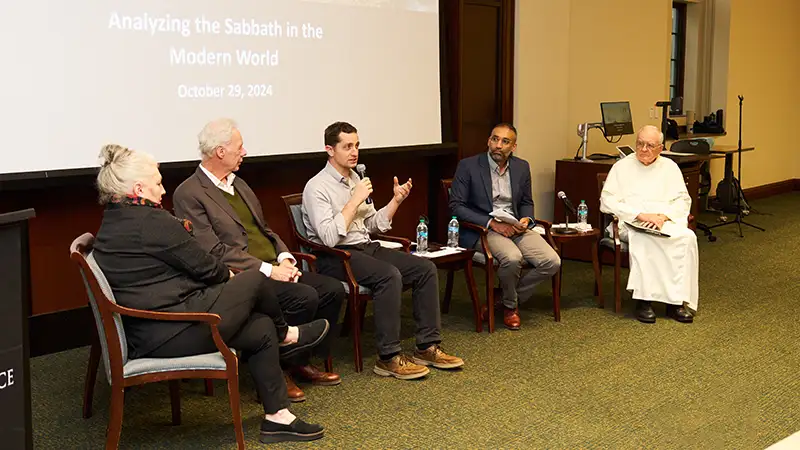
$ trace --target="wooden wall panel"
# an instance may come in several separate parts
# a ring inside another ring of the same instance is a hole
[[[31,207],[36,210],[37,217],[30,222],[32,297],[32,314],[36,315],[78,308],[87,305],[84,288],[76,267],[68,258],[68,249],[72,239],[85,232],[96,233],[102,220],[102,208],[97,202],[92,177],[83,177],[79,180],[72,180],[65,186],[2,192],[0,196],[0,213]],[[402,181],[412,176],[414,185],[412,194],[401,207],[394,221],[392,233],[412,238],[419,215],[427,214],[428,196],[428,159],[417,157],[412,153],[402,153],[372,157],[365,150],[361,159],[368,167],[368,174],[375,184],[375,203],[382,207],[392,196],[392,176],[397,175]],[[279,196],[302,191],[306,181],[324,166],[325,159],[291,161],[276,163],[245,163],[239,173],[252,187],[261,200],[268,223],[289,243],[293,243],[286,212]],[[192,169],[165,171],[164,181],[167,191],[164,206],[172,210],[171,195],[177,185],[192,173]]]
[[[500,5],[466,2],[463,11],[463,27],[462,44],[465,50],[462,55],[461,101],[462,105],[461,154],[462,158],[472,156],[486,151],[486,141],[492,126],[499,122],[500,116],[499,87],[498,89],[500,47],[498,34],[500,29]]]

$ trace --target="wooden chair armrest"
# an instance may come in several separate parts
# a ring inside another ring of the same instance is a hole
[[[410,251],[411,240],[404,238],[400,237],[381,234],[375,234],[373,237],[376,239],[392,242],[398,243],[402,245],[403,251],[407,253]]]
[[[345,283],[347,283],[350,290],[350,292],[358,293],[358,286],[349,261],[351,257],[350,251],[329,247],[315,243],[296,234],[295,235],[300,244],[303,246],[319,252],[328,254],[341,260],[344,268],[346,278]],[[314,258],[314,265],[316,260],[314,256],[301,253],[297,253],[300,255],[306,255]]]
[[[621,246],[621,243],[619,233],[619,219],[617,216],[613,216],[612,223],[612,232],[615,245],[615,246],[618,250]]]
[[[114,303],[108,302],[109,309],[118,314],[145,319],[165,321],[205,322],[210,326],[213,341],[214,341],[218,351],[221,353],[227,364],[238,364],[238,360],[236,356],[224,341],[219,333],[218,326],[221,320],[219,315],[211,313],[183,313],[161,312],[150,311],[128,308]]]
[[[696,218],[691,214],[689,214],[688,217],[688,227],[694,229],[696,224]]]
[[[359,291],[359,286],[354,275],[350,262],[349,257],[347,259],[343,259],[342,264],[344,269],[346,280],[343,281],[347,284],[350,291],[353,295],[357,296]]]
[[[464,221],[459,224],[460,226],[461,227],[475,231],[481,234],[482,235],[487,235],[489,230],[485,227],[480,226],[469,222]]]
[[[540,219],[534,219],[534,224],[537,225],[542,226],[545,231],[545,238],[548,243],[558,252],[558,248],[552,235],[552,222],[546,220]]]
[[[221,320],[219,315],[211,313],[198,313],[200,312],[186,313],[161,312],[142,310],[124,307],[118,304],[109,302],[109,307],[112,311],[122,315],[145,319],[167,321],[205,322],[216,326]]]
[[[290,252],[293,257],[297,260],[306,262],[310,268],[312,272],[316,272],[316,262],[317,258],[311,254],[299,252]]]
[[[493,256],[489,248],[488,239],[488,235],[489,229],[476,224],[470,222],[464,221],[458,225],[463,228],[472,230],[479,233],[479,238],[481,245],[478,251],[484,254],[486,259],[486,265],[489,266],[493,264]]]
[[[316,251],[334,256],[340,259],[350,259],[350,252],[343,250],[330,247],[313,242],[298,235],[296,237],[302,246],[310,249]]]

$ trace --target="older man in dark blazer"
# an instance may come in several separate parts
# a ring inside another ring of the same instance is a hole
[[[489,229],[488,240],[490,250],[499,263],[498,274],[503,292],[504,326],[515,331],[520,328],[519,302],[527,300],[538,283],[553,276],[560,269],[560,257],[538,232],[529,229],[533,224],[533,205],[529,164],[524,160],[512,155],[516,149],[517,131],[511,124],[504,123],[495,126],[488,141],[488,152],[463,159],[458,163],[450,195],[450,207],[460,220],[469,222]],[[463,229],[460,235],[460,246],[480,249],[479,235],[471,230]],[[521,278],[521,268],[526,260],[534,268]]]
[[[264,218],[260,202],[246,182],[235,175],[246,153],[241,135],[235,123],[227,118],[209,122],[198,135],[202,161],[196,171],[175,190],[173,200],[176,216],[192,220],[196,239],[210,252],[230,267],[243,270],[258,269],[270,279],[289,324],[304,323],[317,318],[326,318],[331,326],[336,325],[345,293],[341,281],[311,272],[301,273],[287,247],[280,237],[270,229]],[[303,402],[305,395],[292,380],[291,375],[318,385],[333,385],[341,383],[339,375],[321,371],[309,363],[309,353],[290,361],[282,361],[287,368],[287,382],[290,400]],[[314,350],[320,357],[327,357],[330,350],[329,338]]]

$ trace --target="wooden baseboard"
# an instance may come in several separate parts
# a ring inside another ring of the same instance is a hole
[[[791,192],[794,190],[800,190],[800,179],[789,179],[782,181],[743,189],[745,196],[749,201],[786,193]]]
[[[37,315],[29,317],[29,328],[30,356],[33,357],[67,350],[88,345],[90,344],[95,327],[95,323],[90,308],[88,306],[79,308]]]

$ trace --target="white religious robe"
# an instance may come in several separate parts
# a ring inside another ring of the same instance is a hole
[[[692,310],[697,311],[698,295],[698,251],[696,234],[686,226],[692,200],[687,190],[683,175],[676,163],[667,158],[659,156],[651,165],[645,166],[637,159],[635,154],[630,154],[613,165],[609,173],[601,194],[601,211],[616,215],[620,221],[620,239],[629,242],[630,272],[627,287],[635,299],[660,302],[675,305],[685,305]],[[631,230],[623,222],[633,222],[640,213],[665,214],[669,219],[662,228],[669,238]]]

